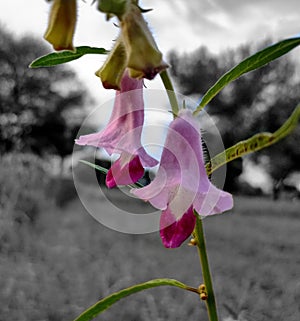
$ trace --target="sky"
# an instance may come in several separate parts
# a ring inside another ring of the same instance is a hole
[[[300,33],[300,0],[253,0],[249,1],[231,0],[140,0],[140,6],[146,9],[150,8],[154,9],[145,15],[151,29],[160,49],[165,56],[170,50],[175,49],[181,52],[189,52],[202,45],[207,45],[211,51],[216,52],[250,41],[254,41],[258,43],[268,37],[272,37],[274,41],[293,36]],[[50,3],[44,0],[0,0],[0,27],[4,26],[20,37],[25,34],[31,33],[41,39],[47,26]],[[114,24],[115,20],[106,21],[104,15],[96,10],[96,4],[92,5],[92,0],[79,0],[78,19],[74,41],[75,46],[85,45],[103,47],[107,49],[112,49],[112,42],[118,34],[118,29]],[[104,63],[105,56],[94,56],[90,55],[68,64],[76,69],[80,77],[90,88],[93,96],[101,103],[113,96],[114,92],[104,90],[99,80],[93,73]],[[148,88],[163,88],[158,76],[156,80],[146,83]],[[49,45],[49,51],[53,50]]]

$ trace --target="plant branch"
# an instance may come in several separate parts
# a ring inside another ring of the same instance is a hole
[[[206,246],[204,232],[201,218],[195,210],[196,220],[196,225],[194,231],[194,235],[199,256],[202,270],[203,279],[206,289],[207,295],[207,299],[205,300],[208,314],[210,321],[218,321],[217,311],[212,281],[210,271],[208,259],[206,251]]]
[[[172,84],[171,80],[166,70],[165,70],[160,73],[160,76],[167,93],[171,106],[173,115],[176,117],[179,111],[179,107],[175,92],[174,93],[174,88]]]

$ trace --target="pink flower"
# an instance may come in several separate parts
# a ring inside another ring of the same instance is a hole
[[[158,163],[155,159],[149,156],[141,144],[141,137],[144,119],[143,84],[143,80],[134,79],[129,77],[125,71],[121,83],[121,90],[117,91],[113,111],[107,127],[102,132],[81,136],[75,142],[79,145],[88,145],[98,147],[103,147],[110,155],[117,152],[121,156],[114,162],[109,171],[106,178],[106,185],[110,188],[120,185],[125,185],[134,183],[143,176],[144,171],[144,167],[153,167]]]
[[[140,189],[132,189],[134,195],[146,201],[148,201],[155,207],[162,210],[160,225],[160,234],[165,247],[174,248],[180,246],[191,234],[194,228],[196,218],[194,214],[194,209],[202,216],[206,216],[223,212],[232,208],[233,202],[231,194],[223,191],[212,185],[207,176],[204,164],[203,155],[201,144],[201,135],[195,119],[189,110],[184,109],[180,111],[179,115],[170,125],[162,155],[159,169],[155,178],[150,185]]]

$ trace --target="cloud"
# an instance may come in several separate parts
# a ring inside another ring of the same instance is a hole
[[[227,47],[235,46],[248,41],[253,41],[260,42],[266,38],[271,37],[275,40],[292,36],[300,32],[299,22],[300,20],[300,2],[297,0],[289,0],[285,1],[277,0],[255,0],[246,2],[238,0],[193,0],[185,1],[179,0],[167,1],[151,0],[142,2],[154,8],[150,21],[151,21],[160,34],[160,40],[164,47],[178,48],[186,48],[181,50],[190,51],[201,45],[206,44],[214,51],[218,51]]]
[[[174,48],[182,52],[190,52],[202,45],[207,45],[211,51],[217,52],[249,41],[254,41],[258,43],[270,36],[275,40],[286,38],[298,34],[300,30],[300,0],[254,0],[250,1],[232,0],[163,0],[140,0],[140,5],[145,8],[153,8],[154,10],[144,15],[145,16],[161,50],[165,55]],[[26,33],[30,32],[42,39],[48,21],[49,3],[43,0],[16,0],[12,1],[0,1],[0,22],[20,36]],[[104,15],[97,11],[95,4],[91,6],[92,0],[79,1],[78,20],[74,42],[76,46],[83,45],[100,46],[108,49],[112,48],[112,41],[118,33],[118,29],[113,25],[113,21],[106,22]],[[108,99],[112,96],[111,92],[103,91],[98,78],[94,76],[94,72],[103,63],[105,56],[91,56],[69,64],[77,68],[84,82],[89,82],[89,86],[94,94],[104,100]],[[158,77],[148,85],[153,88],[162,88]]]

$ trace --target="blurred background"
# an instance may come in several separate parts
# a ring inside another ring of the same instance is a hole
[[[87,212],[80,201],[75,190],[70,166],[74,140],[84,119],[93,109],[114,96],[114,92],[103,90],[100,81],[94,74],[104,61],[105,56],[86,57],[63,66],[29,70],[28,65],[36,58],[53,50],[42,39],[48,20],[49,3],[39,0],[0,2],[0,312],[0,320],[72,320],[87,307],[111,292],[136,283],[159,277],[171,277],[196,287],[201,282],[201,274],[195,249],[183,245],[180,249],[170,250],[163,248],[158,233],[143,235],[127,235],[110,230],[95,221]],[[299,234],[300,174],[300,125],[292,135],[270,148],[228,164],[225,189],[235,195],[235,208],[228,213],[205,220],[208,248],[221,320],[299,320],[300,312]],[[296,1],[255,1],[248,4],[237,1],[190,1],[188,5],[182,1],[175,0],[170,7],[169,1],[142,1],[141,6],[154,8],[146,17],[168,64],[177,91],[197,101],[218,78],[242,59],[273,42],[299,34],[300,4]],[[260,131],[275,131],[288,117],[300,100],[300,83],[299,48],[286,56],[237,80],[216,96],[206,110],[214,118],[226,148]],[[148,291],[123,300],[96,320],[184,320],[188,317],[205,320],[205,307],[195,295],[183,293],[175,289],[162,288]],[[74,45],[90,45],[110,49],[118,31],[112,21],[107,22],[90,1],[79,1],[78,23]],[[146,205],[129,199],[122,193],[113,190],[110,196],[121,202],[129,202],[137,211],[144,211]],[[98,186],[90,186],[86,177],[82,174],[82,183],[91,202],[97,202],[94,193]],[[96,122],[87,131],[91,133],[107,122],[108,113]],[[152,82],[146,81],[147,88],[162,88],[159,77]],[[110,211],[109,202],[104,196],[98,211]],[[98,158],[96,162],[106,167],[110,165],[107,159]],[[103,177],[98,181],[103,185]]]

